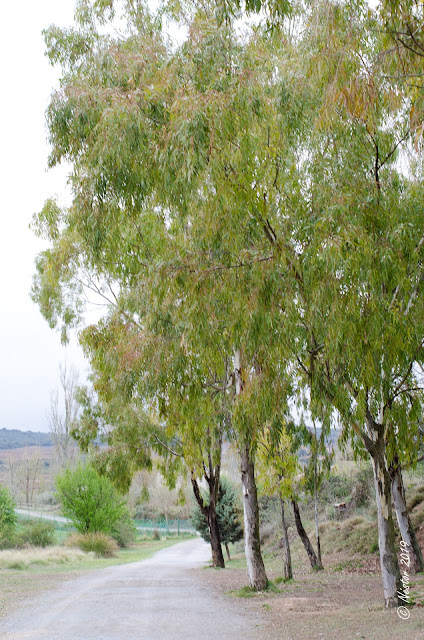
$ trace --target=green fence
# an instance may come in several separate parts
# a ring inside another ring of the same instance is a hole
[[[190,520],[176,519],[161,519],[157,520],[149,519],[135,519],[134,523],[141,537],[150,538],[159,534],[160,537],[182,537],[196,533]],[[58,541],[61,542],[74,529],[69,521],[53,511],[42,510],[28,507],[20,506],[18,510],[18,518],[22,520],[31,519],[45,519],[53,523],[55,528]]]
[[[169,537],[173,535],[177,536],[191,535],[195,534],[195,531],[190,520],[183,520],[179,519],[173,520],[168,519],[156,520],[146,520],[135,519],[134,522],[140,534],[149,537],[153,535],[155,531],[158,532],[161,537],[165,536]]]
[[[71,532],[75,531],[75,529],[71,523],[66,521],[59,514],[51,513],[47,514],[41,511],[28,510],[22,509],[22,512],[17,513],[18,523],[29,520],[41,520],[52,523],[54,526],[56,537],[56,543],[61,544],[68,537]]]

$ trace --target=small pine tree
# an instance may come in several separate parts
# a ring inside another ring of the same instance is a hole
[[[224,544],[227,552],[228,560],[230,560],[229,543],[237,542],[243,538],[243,529],[240,520],[240,509],[237,503],[237,497],[236,492],[232,484],[225,478],[221,478],[219,489],[217,507],[216,511],[221,543]],[[197,504],[192,513],[192,523],[194,527],[200,534],[206,542],[210,542],[210,534],[207,519],[201,511]]]

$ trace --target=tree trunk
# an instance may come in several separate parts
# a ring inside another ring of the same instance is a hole
[[[25,494],[26,492],[26,504],[29,505],[30,503],[30,473],[28,468],[26,471]]]
[[[259,513],[253,461],[251,457],[248,444],[243,444],[240,449],[241,463],[241,477],[243,490],[244,532],[245,553],[248,571],[250,586],[256,590],[263,590],[268,586],[268,581],[261,552],[259,525]],[[242,364],[241,349],[235,349],[234,356],[234,369],[236,396],[242,395],[243,389]]]
[[[398,606],[398,593],[401,589],[400,574],[396,551],[395,540],[395,533],[392,512],[391,489],[391,480],[384,457],[384,440],[381,437],[375,444],[372,458],[375,484],[377,508],[379,540],[380,563],[382,576],[384,597],[386,608],[392,608]]]
[[[226,553],[227,551],[227,557],[228,561],[232,561],[231,560],[230,554],[229,547],[228,543],[225,543]]]
[[[285,518],[284,501],[280,496],[281,516],[283,532],[283,555],[284,577],[287,581],[288,580],[293,578],[292,567],[291,555],[289,542],[288,535],[288,526]]]
[[[318,511],[318,490],[317,467],[318,443],[317,438],[316,425],[314,420],[314,512],[315,524],[317,547],[317,556],[319,565],[323,568],[322,562],[320,542],[319,528]]]
[[[194,495],[201,511],[206,518],[208,523],[212,556],[212,562],[214,567],[225,568],[225,562],[222,552],[219,529],[216,514],[216,509],[215,494],[212,490],[209,483],[210,497],[209,505],[205,504],[196,478],[193,470],[191,473],[191,481]]]
[[[243,491],[245,553],[247,564],[250,586],[256,590],[265,590],[268,584],[268,581],[261,553],[260,537],[259,530],[259,513],[257,497],[257,492],[254,473],[254,465],[250,455],[249,449],[246,445],[242,447],[241,456],[241,475]]]
[[[215,504],[211,505],[211,503],[209,507],[208,521],[210,537],[211,541],[212,559],[214,567],[225,568],[225,563],[222,551],[219,528],[216,515],[216,511]]]
[[[301,539],[306,551],[310,561],[313,570],[319,570],[323,569],[322,565],[319,561],[307,534],[303,526],[301,519],[298,504],[293,498],[291,501],[295,518],[296,527],[298,534]]]
[[[420,547],[416,538],[414,529],[407,509],[405,492],[402,475],[402,471],[397,459],[395,459],[389,469],[391,480],[391,486],[394,505],[399,528],[403,541],[407,543],[411,560],[410,573],[414,573],[424,571],[424,566],[422,553]]]

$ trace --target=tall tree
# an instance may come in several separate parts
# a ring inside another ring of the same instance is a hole
[[[59,365],[60,392],[57,390],[52,392],[50,410],[48,414],[49,428],[56,453],[58,465],[61,468],[68,465],[73,460],[75,452],[75,444],[72,439],[71,434],[72,429],[75,425],[80,407],[76,397],[76,390],[78,382],[78,375],[76,371],[73,367],[68,367],[66,362]]]
[[[246,417],[251,388],[267,389],[266,358],[280,359],[280,376],[291,375],[295,389],[309,389],[312,397],[330,405],[341,416],[347,437],[372,457],[376,481],[382,573],[386,605],[394,606],[399,578],[394,541],[389,465],[395,449],[412,456],[422,402],[421,383],[414,363],[421,361],[423,341],[419,326],[422,315],[422,185],[413,162],[401,173],[395,162],[411,133],[407,97],[385,80],[378,62],[381,53],[378,15],[364,4],[314,3],[300,16],[301,29],[257,30],[245,37],[238,37],[230,19],[219,24],[203,9],[193,8],[186,41],[174,50],[168,46],[156,20],[142,5],[124,1],[129,36],[120,39],[99,29],[110,6],[81,4],[79,30],[50,29],[46,35],[50,59],[63,65],[62,87],[53,97],[48,113],[52,165],[66,159],[72,166],[73,205],[66,211],[48,202],[35,225],[53,244],[38,260],[34,296],[50,323],[61,321],[64,329],[79,322],[83,287],[92,288],[115,304],[120,319],[144,332],[147,320],[156,323],[155,334],[168,324],[170,308],[179,317],[183,344],[201,355],[210,335],[220,335],[226,354],[235,353],[232,384],[237,388],[230,422],[240,446],[245,495],[247,556],[253,585],[266,583],[260,557],[254,469],[256,441],[264,422]],[[219,389],[228,389],[229,379],[219,374]]]

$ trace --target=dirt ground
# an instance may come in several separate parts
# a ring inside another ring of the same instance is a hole
[[[161,575],[169,570],[160,558],[139,576],[135,565],[137,580],[131,573],[131,566],[118,568],[123,574],[118,585],[126,603],[129,597],[128,588],[136,598],[129,608],[133,617],[137,606],[147,605],[146,596],[153,589],[153,607],[170,603],[170,588],[177,585],[184,594],[171,613],[171,631],[174,630],[177,610],[181,616],[181,630],[189,620],[194,634],[174,635],[156,628],[159,617],[165,625],[163,606],[152,617],[159,638],[170,637],[174,640],[185,638],[217,638],[237,640],[354,640],[358,638],[368,640],[424,640],[424,594],[424,575],[411,577],[413,597],[419,604],[409,609],[410,617],[406,620],[400,619],[396,610],[386,611],[383,606],[378,556],[360,556],[335,553],[324,557],[325,570],[317,573],[307,570],[303,557],[295,555],[295,580],[289,583],[280,583],[270,592],[255,594],[243,592],[244,598],[235,593],[247,585],[247,575],[241,554],[223,570],[201,567],[201,562],[194,568],[184,569],[183,574]],[[48,611],[42,602],[49,603],[49,615],[54,615],[52,604],[64,594],[65,602],[76,598],[80,577],[83,591],[92,583],[96,602],[103,599],[96,581],[113,593],[113,602],[118,602],[115,586],[103,572],[70,572],[60,570],[56,573],[3,571],[0,581],[0,638],[23,638],[22,631],[27,628],[30,637],[39,637],[31,616],[31,608],[37,611],[37,621],[41,624],[40,611]],[[266,559],[268,576],[274,583],[281,574],[281,561],[278,554]],[[83,638],[109,640],[116,635],[105,636],[101,628],[98,633]],[[15,611],[16,625],[6,630],[2,625]],[[73,602],[76,621],[85,619]],[[187,556],[183,553],[180,564],[182,568],[187,566]],[[220,625],[232,633],[215,633]],[[74,627],[71,637],[75,640],[81,637]],[[207,611],[207,624],[199,623]],[[134,638],[133,629],[128,629],[127,637]],[[88,600],[85,590],[81,607]],[[41,635],[44,640],[51,637],[43,631]],[[166,592],[158,598],[159,590],[164,588]],[[150,607],[139,612],[144,617]],[[111,572],[111,578],[116,581],[116,574]],[[55,629],[54,621],[47,626]],[[60,637],[53,632],[52,636],[56,640]],[[146,635],[147,640],[158,636]],[[120,615],[125,613],[119,604]],[[135,620],[137,629],[140,621]]]
[[[72,573],[66,570],[54,572],[32,572],[14,571],[2,570],[0,577],[0,622],[3,617],[12,613],[17,610],[24,608],[38,595],[43,592],[48,592],[56,588],[62,584],[82,576],[84,572],[73,571]]]
[[[424,640],[424,607],[419,604],[409,609],[410,619],[401,619],[396,610],[385,610],[382,595],[381,577],[378,573],[378,560],[375,556],[367,560],[353,556],[348,559],[340,554],[324,557],[326,570],[312,573],[306,570],[295,573],[294,581],[277,585],[280,592],[263,593],[241,597],[233,593],[247,585],[246,569],[237,568],[225,570],[209,569],[195,569],[196,579],[210,586],[216,593],[237,602],[241,610],[254,611],[263,624],[257,640],[352,640],[356,638],[370,640]],[[424,599],[424,575],[411,577],[414,597],[418,600]],[[273,581],[282,572],[268,570],[268,578]]]

